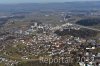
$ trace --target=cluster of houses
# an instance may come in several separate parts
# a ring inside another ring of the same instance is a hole
[[[38,25],[38,23],[33,23],[35,24],[28,29],[24,31],[23,30],[19,30],[15,31],[15,34],[17,34],[17,37],[19,34],[20,38],[16,37],[18,38],[16,38],[12,40],[13,42],[12,46],[16,47],[16,45],[21,44],[25,46],[26,47],[21,49],[21,51],[18,47],[18,52],[22,52],[23,56],[22,55],[21,59],[28,60],[33,59],[28,57],[29,54],[33,56],[44,56],[42,57],[46,56],[53,57],[57,56],[64,57],[72,57],[73,60],[74,58],[73,59],[74,54],[77,57],[81,57],[77,55],[79,54],[83,56],[82,57],[86,58],[82,61],[78,61],[79,65],[82,66],[94,66],[94,64],[96,64],[95,66],[100,66],[100,52],[93,53],[94,50],[99,47],[100,48],[97,43],[96,40],[85,39],[78,37],[70,36],[68,35],[64,36],[60,36],[56,35],[52,29],[53,29],[55,28],[50,25],[46,24]],[[68,23],[67,22],[67,27],[72,29],[72,24]],[[77,29],[77,30],[81,28],[77,27],[75,29]],[[72,52],[76,52],[76,55],[74,53]],[[60,28],[58,27],[60,26],[56,27],[56,28]],[[74,29],[75,25],[73,28]]]

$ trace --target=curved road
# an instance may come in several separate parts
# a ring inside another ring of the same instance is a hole
[[[75,26],[79,26],[78,27],[87,29],[96,31],[100,32],[100,30],[95,28],[88,27],[76,24],[68,23],[66,23],[60,26],[57,26],[51,29],[51,30],[55,30],[60,29],[64,27],[68,26],[68,24]]]

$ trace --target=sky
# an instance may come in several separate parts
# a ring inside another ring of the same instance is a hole
[[[7,4],[12,3],[44,3],[57,2],[64,2],[77,1],[100,1],[100,0],[1,0],[0,3],[3,4],[9,3]]]

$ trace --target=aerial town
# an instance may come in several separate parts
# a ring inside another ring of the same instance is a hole
[[[60,11],[56,12],[52,11],[43,11],[33,12],[26,14],[28,13],[6,14],[7,15],[3,14],[3,16],[0,12],[0,66],[100,66],[100,25],[99,20],[100,22],[100,11],[98,10],[96,11],[82,11],[84,12],[78,11],[66,11],[68,12]],[[85,21],[87,23],[82,23]],[[91,22],[91,24],[88,23]],[[2,22],[3,20],[3,24]]]

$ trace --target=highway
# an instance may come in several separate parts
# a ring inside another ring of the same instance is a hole
[[[62,28],[65,27],[69,25],[75,26],[79,26],[78,27],[87,29],[96,31],[100,32],[100,30],[98,29],[89,27],[76,24],[68,23],[66,23],[60,26],[53,27],[52,30],[64,29]]]
[[[83,28],[96,31],[100,32],[100,30],[98,29],[85,26],[75,24],[75,25],[81,27],[79,28]]]

